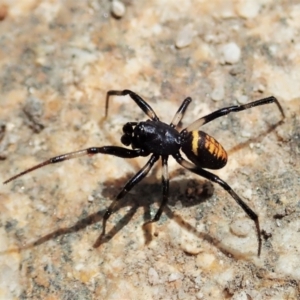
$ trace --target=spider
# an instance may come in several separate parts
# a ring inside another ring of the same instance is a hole
[[[121,138],[122,145],[131,146],[132,149],[116,146],[93,147],[56,156],[49,159],[22,172],[10,178],[3,183],[5,184],[25,174],[49,164],[52,164],[87,155],[91,156],[99,153],[104,154],[112,155],[123,158],[130,158],[151,156],[147,163],[128,181],[112,203],[106,210],[103,217],[103,224],[101,236],[105,236],[107,221],[116,208],[120,200],[136,185],[146,176],[157,161],[161,157],[163,171],[162,176],[163,195],[161,204],[153,219],[146,223],[157,222],[160,218],[164,208],[168,201],[169,189],[168,164],[168,158],[170,155],[183,167],[190,171],[218,184],[232,196],[232,197],[254,223],[256,227],[258,242],[258,256],[260,256],[262,244],[260,226],[258,216],[235,192],[228,184],[216,175],[204,169],[221,169],[227,164],[227,154],[223,147],[216,139],[202,131],[197,130],[199,127],[216,119],[232,112],[239,112],[254,107],[275,102],[284,120],[285,117],[284,112],[280,104],[276,98],[272,96],[242,105],[238,106],[236,105],[222,108],[196,120],[179,132],[176,128],[192,100],[189,96],[183,101],[170,124],[160,121],[155,112],[145,100],[137,94],[130,90],[126,89],[122,91],[116,90],[109,90],[106,95],[105,118],[108,114],[109,100],[111,96],[124,96],[128,95],[150,119],[139,122],[128,122],[123,127],[123,134]],[[189,161],[182,157],[180,150],[185,154]]]

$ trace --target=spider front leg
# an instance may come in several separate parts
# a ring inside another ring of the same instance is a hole
[[[192,99],[189,97],[187,97],[182,103],[175,115],[170,125],[171,127],[175,128],[179,123],[182,119],[186,110],[187,109],[189,104],[191,103]]]
[[[142,149],[133,150],[121,147],[115,146],[106,146],[102,147],[92,147],[85,149],[64,154],[59,155],[51,158],[22,172],[13,176],[7,180],[3,182],[5,184],[17,178],[35,170],[42,167],[47,165],[61,162],[67,160],[87,155],[91,156],[99,153],[104,154],[112,155],[123,158],[133,158],[141,156],[145,156],[149,153],[144,153]]]
[[[187,127],[182,130],[188,132],[192,131],[197,130],[202,126],[207,123],[212,121],[217,118],[221,117],[228,114],[232,112],[238,112],[249,109],[253,107],[254,107],[267,104],[274,103],[276,104],[282,116],[282,121],[285,117],[285,115],[282,107],[276,97],[271,96],[266,98],[265,98],[255,101],[243,105],[237,106],[237,105],[224,108],[218,110],[198,119],[192,123]]]
[[[114,95],[117,96],[124,96],[129,95],[135,102],[142,110],[148,117],[154,121],[158,121],[159,120],[153,109],[151,108],[149,104],[147,104],[145,100],[144,100],[138,95],[132,91],[127,89],[125,90],[120,91],[116,90],[111,90],[107,92],[106,100],[105,113],[105,118],[106,118],[108,114],[108,110],[109,98]]]
[[[115,209],[118,204],[120,199],[121,199],[136,185],[144,178],[145,178],[159,157],[159,155],[157,155],[153,154],[144,167],[133,177],[128,181],[116,198],[111,204],[106,211],[103,217],[103,225],[102,232],[100,238],[100,239],[105,236],[106,232],[106,225],[107,221],[111,215],[115,210]]]
[[[196,174],[197,174],[213,182],[217,183],[225,190],[230,194],[237,203],[245,212],[249,217],[255,224],[257,233],[258,241],[258,256],[260,256],[262,244],[262,240],[261,236],[260,227],[258,216],[242,199],[238,196],[230,186],[216,175],[209,172],[193,164],[182,158],[182,157],[179,152],[173,156],[179,164],[185,168]]]

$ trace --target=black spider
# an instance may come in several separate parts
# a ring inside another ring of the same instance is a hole
[[[234,192],[230,186],[216,175],[204,169],[219,169],[224,167],[227,162],[227,153],[219,142],[204,132],[198,130],[199,127],[215,119],[233,112],[239,112],[257,106],[271,103],[275,103],[280,111],[283,119],[285,116],[283,110],[277,99],[272,96],[239,106],[232,106],[220,109],[196,120],[187,127],[179,132],[176,128],[192,100],[190,97],[186,98],[181,105],[170,124],[161,122],[151,107],[138,95],[130,90],[117,91],[113,90],[107,92],[105,114],[106,117],[108,113],[108,106],[110,95],[122,96],[129,95],[142,110],[150,119],[142,122],[128,122],[123,127],[123,134],[120,141],[126,146],[131,145],[132,149],[115,146],[93,147],[57,156],[49,159],[10,178],[3,183],[5,184],[25,174],[43,166],[86,155],[92,155],[100,153],[112,155],[124,158],[132,158],[152,155],[143,168],[133,177],[129,180],[106,211],[103,218],[103,227],[101,236],[105,236],[106,223],[111,214],[114,212],[119,200],[125,196],[129,191],[145,177],[156,162],[161,156],[163,171],[162,175],[163,195],[162,202],[155,216],[150,222],[154,222],[158,221],[168,200],[169,188],[168,167],[167,163],[169,155],[172,155],[177,162],[186,169],[218,184],[226,190],[254,222],[256,226],[258,241],[258,256],[260,255],[262,242],[259,221],[257,214]],[[191,162],[184,159],[180,153],[181,149]]]

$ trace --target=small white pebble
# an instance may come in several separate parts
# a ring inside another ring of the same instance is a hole
[[[215,87],[210,96],[213,101],[220,101],[224,99],[225,92],[224,87],[225,86],[217,86],[219,87]]]
[[[176,47],[180,49],[188,46],[192,43],[192,40],[193,38],[196,34],[195,30],[193,28],[192,24],[188,24],[182,28],[179,32],[176,39],[175,44]]]
[[[240,237],[246,237],[249,233],[251,230],[251,224],[250,224],[248,219],[244,218],[240,218],[233,221],[230,226],[230,229],[233,234]]]
[[[168,281],[170,282],[175,281],[181,279],[183,278],[181,277],[183,277],[181,273],[171,273],[169,276]]]
[[[257,91],[262,92],[264,92],[266,88],[265,87],[263,84],[259,84],[257,87]]]
[[[157,272],[154,268],[149,268],[148,273],[148,279],[150,284],[155,285],[159,284],[159,276]]]
[[[78,264],[74,266],[74,269],[77,271],[83,270],[85,267],[83,263],[78,263]]]
[[[241,291],[240,293],[240,291],[235,293],[234,294],[231,299],[232,300],[247,300],[249,299],[248,296],[245,291]]]
[[[279,50],[277,45],[270,45],[268,48],[271,54],[274,54],[272,55],[276,56],[278,51]]]
[[[181,289],[183,288],[179,289],[177,296],[178,299],[181,300],[187,299],[187,295],[183,289]]]
[[[6,122],[6,129],[7,131],[11,131],[17,126],[13,123],[8,122],[7,124]]]
[[[251,132],[247,130],[242,130],[241,132],[241,136],[245,138],[247,138],[251,137]]]
[[[200,286],[201,286],[202,282],[202,278],[199,274],[194,280],[197,285]]]
[[[198,255],[197,255],[196,259],[196,263],[197,267],[203,270],[203,269],[207,270],[211,269],[212,266],[215,261],[215,257],[211,254],[208,254],[204,252],[203,252]]]
[[[248,101],[248,96],[244,95],[241,95],[237,97],[237,99],[238,103],[242,104],[246,104]]]
[[[244,1],[239,1],[236,7],[236,8],[238,15],[244,18],[248,19],[256,17],[258,15],[261,5],[260,1],[246,0],[242,0]]]
[[[124,16],[126,11],[126,8],[123,2],[117,0],[113,0],[111,6],[111,11],[112,13],[115,17],[120,18]]]
[[[248,199],[251,200],[252,196],[252,189],[248,188],[250,189],[245,190],[242,195],[243,197]]]
[[[266,89],[264,84],[260,83],[258,83],[254,85],[253,90],[253,91],[263,93],[265,90]]]
[[[220,3],[219,1],[220,7],[218,8],[220,16],[221,17],[225,19],[232,18],[236,17],[235,16],[234,8],[232,2],[233,1],[221,1]]]
[[[46,213],[44,212],[47,212],[47,207],[45,205],[41,204],[37,204],[36,207],[38,211]]]
[[[231,42],[226,44],[221,47],[221,53],[223,57],[225,62],[229,64],[233,64],[238,62],[240,60],[241,56],[241,50],[239,46],[235,43],[233,42]]]
[[[196,242],[193,243],[189,241],[190,242],[184,243],[186,244],[181,244],[181,247],[184,252],[189,254],[192,255],[196,255],[203,251],[203,250],[199,245],[198,246]]]
[[[88,196],[88,201],[91,202],[95,201],[94,200],[94,197],[91,195]]]
[[[203,299],[204,297],[204,295],[201,291],[197,293],[196,296],[197,299]]]

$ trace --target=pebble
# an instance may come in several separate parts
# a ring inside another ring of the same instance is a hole
[[[225,87],[221,85],[217,87],[215,87],[210,96],[213,101],[220,101],[224,99],[225,92],[224,88]]]
[[[169,276],[168,281],[170,282],[178,280],[183,278],[183,275],[180,273],[171,273]]]
[[[253,88],[254,91],[262,93],[264,92],[266,88],[264,84],[260,83],[256,83]]]
[[[250,138],[251,136],[251,132],[248,130],[243,130],[240,132],[240,136],[241,136],[245,138]]]
[[[113,0],[111,6],[111,12],[115,17],[120,18],[124,16],[126,11],[126,8],[123,2],[117,0]]]
[[[246,198],[250,200],[252,199],[252,195],[253,195],[252,189],[248,188],[250,189],[246,189],[243,193],[242,195],[245,199]]]
[[[249,299],[248,294],[244,291],[239,291],[235,293],[234,294],[231,299],[234,300],[247,300]]]
[[[150,284],[155,285],[159,284],[159,276],[157,272],[154,268],[149,268],[148,273],[148,279],[150,283]]]
[[[240,16],[247,19],[255,18],[259,13],[261,6],[262,5],[258,2],[260,1],[247,0],[243,0],[245,1],[239,1],[239,2],[236,7],[236,10],[239,16]]]
[[[179,32],[178,34],[175,42],[175,46],[179,49],[189,46],[192,42],[193,38],[196,34],[195,30],[193,28],[192,24],[188,24],[182,28]]]
[[[241,73],[243,73],[243,71],[244,71],[242,67],[238,65],[239,66],[233,66],[229,72],[232,76],[235,76]]]
[[[231,64],[235,64],[236,63],[240,60],[241,56],[241,50],[239,46],[235,43],[233,42],[231,42],[226,44],[221,47],[221,53],[224,59],[225,63]]]
[[[95,198],[91,195],[88,196],[88,201],[91,202],[93,202]]]
[[[237,236],[240,237],[246,237],[249,233],[251,230],[251,224],[249,224],[249,220],[244,218],[239,218],[241,219],[237,219],[232,222],[230,228],[232,233]]]
[[[238,103],[241,104],[247,104],[245,103],[249,102],[248,96],[246,95],[239,95],[237,98]]]
[[[214,255],[203,252],[198,254],[196,258],[196,266],[202,270],[211,270],[213,265],[216,263],[216,258]]]

